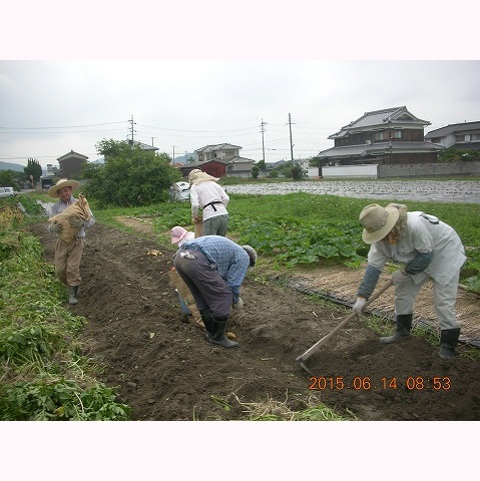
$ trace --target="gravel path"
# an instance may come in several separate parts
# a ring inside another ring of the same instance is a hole
[[[286,194],[296,192],[302,192],[314,194],[328,194],[346,197],[399,201],[415,200],[419,201],[453,203],[469,203],[480,204],[480,181],[462,180],[451,180],[437,181],[433,180],[395,181],[384,181],[380,180],[358,181],[353,180],[347,181],[330,181],[321,180],[317,181],[308,181],[277,183],[269,183],[228,186],[226,189],[228,193],[237,194]]]

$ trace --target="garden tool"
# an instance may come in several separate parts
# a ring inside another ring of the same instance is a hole
[[[337,325],[333,330],[318,341],[311,347],[300,356],[296,358],[296,362],[308,373],[313,376],[310,370],[306,367],[305,362],[308,358],[312,355],[322,346],[339,330],[355,317],[357,316],[357,312],[353,312]],[[365,303],[365,308],[378,298],[388,289],[394,284],[390,281],[376,293]]]

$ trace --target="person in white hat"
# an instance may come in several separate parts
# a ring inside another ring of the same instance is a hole
[[[72,241],[67,243],[59,237],[58,238],[55,246],[54,263],[57,275],[61,282],[69,288],[69,302],[72,306],[78,303],[79,288],[81,281],[80,266],[85,240],[85,228],[89,228],[95,224],[95,219],[90,210],[91,218],[89,221],[85,221],[78,217],[69,219],[71,227],[81,227]],[[61,179],[48,189],[48,196],[60,199],[51,206],[49,217],[52,217],[62,212],[70,205],[74,203],[77,199],[72,196],[73,190],[79,186],[79,182],[72,179]],[[50,224],[48,228],[49,232],[54,232],[58,234],[62,228],[62,224]]]
[[[228,225],[229,216],[227,208],[230,198],[222,187],[217,183],[219,179],[199,169],[194,169],[188,173],[188,180],[190,184],[190,198],[193,223],[202,222],[202,235],[217,235],[226,236]],[[199,210],[202,209],[202,220],[200,220]]]
[[[193,296],[205,326],[207,341],[228,348],[237,347],[238,343],[227,338],[225,334],[231,309],[244,307],[240,297],[240,288],[249,267],[253,267],[257,259],[257,254],[254,248],[246,244],[242,246],[225,237],[216,235],[200,236],[184,243],[176,252],[173,259],[173,264],[178,273],[188,287]]]
[[[364,276],[357,292],[357,300],[352,309],[360,316],[366,302],[374,289],[388,259],[402,264],[403,268],[394,272],[392,278],[395,289],[396,330],[392,336],[380,338],[381,343],[389,344],[410,336],[414,304],[417,294],[428,279],[433,281],[433,295],[435,311],[441,328],[439,356],[444,359],[454,358],[460,332],[455,306],[459,280],[460,270],[466,259],[464,247],[460,238],[454,229],[434,216],[418,211],[407,212],[406,205],[393,203],[383,207],[377,204],[369,204],[361,211],[359,219],[364,229],[362,236],[364,242],[371,245],[368,255],[368,262]]]

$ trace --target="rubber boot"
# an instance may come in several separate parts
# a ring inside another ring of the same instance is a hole
[[[205,326],[206,334],[207,339],[209,340],[214,337],[213,336],[213,325],[214,321],[212,312],[209,309],[205,310],[199,311],[200,314],[203,322]]]
[[[390,344],[398,341],[403,338],[410,336],[410,332],[412,323],[413,315],[409,314],[410,315],[396,315],[396,330],[392,336],[384,337],[380,337],[380,342],[386,344]]]
[[[226,348],[232,348],[238,346],[238,342],[231,341],[225,336],[226,326],[227,328],[228,317],[221,318],[217,317],[213,317],[213,336],[207,337],[208,341],[215,344],[220,345]]]
[[[79,286],[71,286],[69,289],[69,304],[71,305],[75,305],[78,303],[78,299],[77,298],[78,294]]]
[[[458,342],[460,330],[459,328],[454,328],[456,329],[441,330],[441,336],[440,341],[441,345],[439,355],[443,359],[452,359],[455,355],[455,348]]]

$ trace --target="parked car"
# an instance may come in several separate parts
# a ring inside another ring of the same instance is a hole
[[[18,192],[13,189],[13,187],[0,187],[0,198],[3,198],[12,197],[16,196]]]
[[[179,181],[173,184],[170,188],[170,197],[172,201],[188,201],[190,197],[190,186],[188,182]]]

